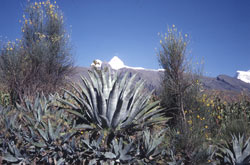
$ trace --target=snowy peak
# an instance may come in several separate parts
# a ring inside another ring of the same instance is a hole
[[[162,69],[154,70],[156,69],[146,69],[142,67],[131,67],[124,64],[124,63],[119,57],[115,56],[107,63],[108,62],[102,62],[102,61],[97,59],[96,61],[95,59],[91,65],[93,67],[101,68],[103,64],[104,66],[108,64],[113,70],[118,70],[124,68],[137,70],[141,70],[156,71],[162,71]]]
[[[237,71],[236,76],[237,79],[239,79],[244,82],[249,83],[250,83],[250,70],[246,71]]]
[[[124,64],[124,63],[121,59],[116,56],[114,56],[109,62],[109,66],[110,64],[111,68],[116,70],[126,67]]]
[[[96,66],[94,67],[100,68],[102,64],[102,61],[98,59],[94,60],[91,64],[91,66]]]

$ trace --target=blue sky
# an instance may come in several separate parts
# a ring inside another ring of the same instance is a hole
[[[210,76],[216,76],[220,74],[226,74],[234,77],[236,70],[250,70],[250,0],[57,0],[57,3],[63,12],[68,31],[71,35],[71,40],[73,47],[73,53],[75,57],[75,64],[81,66],[89,66],[94,59],[100,59],[104,61],[108,61],[115,55],[122,59],[126,65],[131,66],[155,69],[160,68],[156,55],[157,51],[160,47],[158,32],[163,33],[167,32],[167,26],[175,25],[181,31],[190,35],[192,40],[189,45],[190,55],[194,62],[199,62],[204,58],[204,74]],[[0,18],[1,22],[0,31],[1,40],[6,40],[5,37],[9,40],[14,40],[21,37],[21,25],[18,21],[22,18],[25,0],[0,0]]]

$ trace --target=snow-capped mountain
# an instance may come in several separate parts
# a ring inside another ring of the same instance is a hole
[[[250,83],[250,70],[246,71],[237,71],[236,76],[237,79],[239,79],[244,82],[249,83]]]
[[[99,60],[94,60],[90,67],[76,67],[76,73],[72,76],[71,80],[74,81],[79,82],[80,80],[80,76],[88,76],[87,72],[94,66],[99,68],[104,67],[109,67],[113,70],[115,70],[122,75],[128,72],[130,77],[131,76],[137,73],[137,78],[138,80],[142,79],[145,80],[145,87],[150,90],[160,91],[160,85],[164,71],[163,69],[153,70],[155,69],[147,69],[140,67],[132,67],[125,65],[123,61],[119,58],[119,57],[115,56],[108,62],[107,62]],[[239,93],[242,92],[246,92],[250,94],[250,70],[245,72],[243,71],[237,71],[237,73],[236,77],[232,77],[225,75],[220,75],[216,77],[210,77],[202,76],[201,78],[201,82],[203,85],[204,89],[211,91],[211,90],[222,91],[226,91]]]
[[[161,69],[156,70],[154,69],[146,69],[142,67],[131,67],[124,64],[124,63],[119,57],[115,56],[107,63],[106,64],[107,64],[114,70],[118,70],[124,68],[139,70],[143,70],[158,71],[163,70]],[[98,67],[98,68],[102,66],[102,64],[104,64],[106,63],[101,61],[102,60],[96,59],[98,60],[94,60],[94,62],[90,65],[93,66]]]

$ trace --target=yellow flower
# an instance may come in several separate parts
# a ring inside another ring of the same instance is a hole
[[[167,40],[167,37],[165,37],[165,40]]]
[[[221,116],[218,115],[217,117],[218,119],[222,119]]]
[[[185,38],[186,37],[189,35],[185,34]]]
[[[29,21],[25,20],[25,24],[27,24],[27,22]]]
[[[52,4],[48,7],[52,8],[54,6]]]
[[[178,130],[177,132],[178,136],[180,133]]]
[[[85,132],[82,131],[79,133],[83,134]]]
[[[56,4],[56,1],[53,2]]]
[[[206,130],[208,127],[206,124],[205,126]]]
[[[35,2],[35,5],[37,5],[37,2]]]
[[[13,50],[13,48],[9,48],[9,50]]]
[[[205,120],[205,117],[201,118],[204,120]]]
[[[200,117],[198,114],[197,116],[198,120]]]
[[[175,25],[173,23],[172,27],[175,28]]]
[[[192,120],[190,120],[187,122],[191,125],[192,124]]]
[[[211,104],[207,104],[207,107],[211,106],[209,105]]]

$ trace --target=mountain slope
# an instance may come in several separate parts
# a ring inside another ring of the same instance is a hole
[[[144,79],[146,88],[150,90],[154,90],[159,91],[160,89],[161,78],[164,72],[161,70],[146,69],[139,67],[130,67],[125,65],[119,58],[115,56],[108,62],[103,62],[100,60],[94,60],[96,61],[91,64],[91,67],[76,67],[75,73],[70,79],[73,81],[79,81],[81,75],[84,76],[88,76],[87,71],[92,67],[103,68],[108,67],[112,70],[116,70],[118,73],[123,74],[126,72],[129,72],[129,76],[132,76],[133,74],[137,74],[137,79]],[[206,76],[201,77],[201,82],[205,90],[230,91],[231,91],[235,93],[245,92],[250,94],[250,83],[247,83],[239,79],[239,77],[232,77],[225,75],[220,75],[214,78],[212,77],[204,77]],[[250,77],[250,73],[249,71],[249,75]]]

